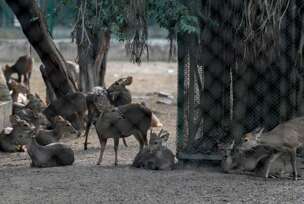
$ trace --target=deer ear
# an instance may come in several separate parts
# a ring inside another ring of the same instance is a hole
[[[264,130],[264,128],[260,127],[259,126],[259,130],[258,128],[254,133],[255,136],[258,140],[260,138]]]
[[[235,144],[235,140],[234,139],[229,147],[231,149],[233,149]]]
[[[162,135],[161,138],[164,142],[167,142],[169,138],[169,132],[168,134]]]

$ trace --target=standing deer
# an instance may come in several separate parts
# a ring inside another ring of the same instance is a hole
[[[132,84],[133,78],[130,76],[125,78],[121,78],[113,83],[107,90],[103,87],[94,87],[92,91],[88,93],[87,98],[88,114],[88,118],[87,122],[84,137],[85,135],[84,150],[86,150],[87,149],[88,137],[91,125],[96,121],[100,113],[99,107],[104,106],[102,107],[106,106],[110,107],[110,105],[117,106],[129,104],[132,102],[131,92],[125,87]],[[126,147],[127,145],[125,138],[123,138],[123,142]]]
[[[269,172],[274,161],[275,161],[284,154],[288,153],[290,158],[290,162],[293,170],[293,176],[294,180],[297,180],[298,175],[296,161],[296,153],[297,149],[303,145],[304,141],[304,117],[299,117],[301,118],[296,118],[280,124],[270,131],[263,134],[263,128],[256,131],[245,134],[244,139],[243,137],[243,142],[240,147],[240,150],[244,151],[249,150],[259,145],[260,145],[272,148],[275,150],[271,155],[267,161],[266,166],[265,178],[269,178]]]
[[[162,125],[150,109],[149,109],[142,104],[129,104],[117,107],[111,110],[107,106],[102,110],[100,115],[95,124],[96,129],[101,146],[99,158],[96,165],[100,165],[108,138],[113,138],[114,142],[115,160],[115,165],[117,165],[117,154],[119,142],[119,138],[122,138],[134,135],[139,143],[140,147],[139,146],[140,151],[143,149],[144,145],[147,145],[147,131],[152,127],[161,127]]]
[[[18,76],[18,82],[20,83],[22,80],[22,75],[24,78],[23,82],[30,90],[30,82],[31,74],[33,67],[33,61],[32,57],[31,57],[27,55],[19,57],[15,64],[11,66],[7,65],[5,65],[5,67],[3,71],[5,76],[6,80],[9,81],[12,74],[16,73]]]
[[[83,123],[84,115],[87,110],[86,97],[86,95],[80,92],[74,92],[76,93],[71,93],[66,95],[63,97],[56,100],[50,104],[49,103],[48,107],[43,110],[43,113],[51,123],[54,123],[54,117],[60,115],[65,119],[71,122],[75,129],[79,131],[79,135],[81,133],[80,132],[83,128]]]
[[[131,85],[133,81],[133,77],[131,76],[129,76],[125,78],[121,78],[113,83],[107,90],[108,94],[108,96],[112,105],[117,106],[129,104],[132,102],[131,92],[125,87]]]

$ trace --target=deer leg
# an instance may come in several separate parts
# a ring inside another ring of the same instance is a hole
[[[115,137],[113,138],[114,140],[114,145],[115,157],[115,161],[114,165],[117,166],[118,162],[118,155],[117,155],[119,143],[119,138]]]
[[[101,145],[100,149],[100,153],[99,158],[97,162],[97,166],[98,164],[99,166],[102,161],[103,155],[107,141],[107,138],[105,138],[99,137],[100,143],[100,147]]]
[[[128,147],[127,143],[125,138],[122,138],[124,146],[127,147]]]
[[[141,135],[136,133],[137,134],[134,134],[135,137],[139,143],[140,146],[139,151],[140,153],[143,149],[144,145],[143,137],[142,139]]]
[[[20,83],[21,83],[22,78],[21,74],[18,73],[18,75],[17,73],[18,77],[17,81]]]
[[[84,146],[84,150],[87,150],[88,138],[89,133],[91,125],[91,123],[90,119],[89,119],[86,125],[85,134],[84,133],[85,139]]]
[[[266,166],[265,178],[266,180],[269,176],[269,173],[273,162],[279,157],[282,155],[282,152],[277,152],[279,153],[272,154],[268,160],[267,159]]]
[[[28,83],[28,81],[27,74],[22,75],[24,76],[23,79],[24,77],[23,82],[26,86],[28,88],[29,88]]]
[[[297,173],[296,160],[296,150],[293,150],[290,154],[290,160],[293,170],[293,179],[296,180],[297,180],[298,172]]]

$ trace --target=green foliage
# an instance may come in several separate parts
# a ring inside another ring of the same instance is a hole
[[[132,0],[102,0],[98,1],[86,0],[82,0],[82,8],[85,9],[86,27],[90,29],[98,30],[100,29],[109,31],[121,40],[129,39],[132,35],[128,32],[130,28],[130,12],[135,12],[136,11],[128,9]],[[146,20],[150,22],[156,22],[162,27],[166,29],[171,33],[181,32],[194,33],[199,33],[199,16],[191,14],[188,8],[181,4],[179,0],[145,0],[145,6],[144,4]],[[61,0],[64,5],[71,4],[73,0]]]
[[[162,27],[165,28],[171,32],[177,32],[198,33],[199,31],[199,20],[198,16],[191,15],[189,9],[182,4],[177,0],[149,0],[149,1],[148,5],[149,17],[155,19],[158,24]]]

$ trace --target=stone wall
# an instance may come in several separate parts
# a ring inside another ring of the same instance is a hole
[[[0,74],[0,130],[1,132],[3,128],[8,126],[10,125],[9,120],[9,116],[11,115],[12,111],[12,102],[11,97],[8,90],[5,79],[1,69]]]

